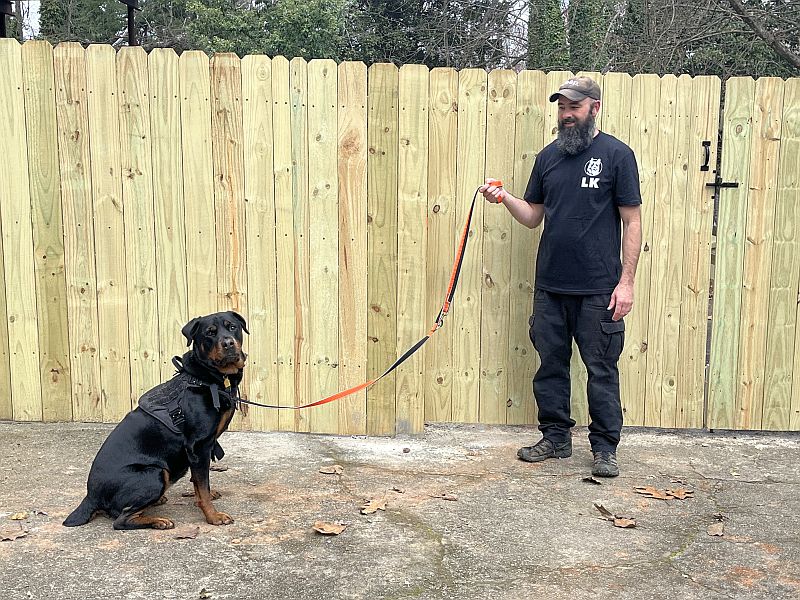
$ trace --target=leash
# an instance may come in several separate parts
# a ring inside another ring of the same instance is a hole
[[[458,282],[460,274],[475,204],[480,186],[474,192],[471,204],[461,236],[444,301],[438,315],[428,333],[405,352],[388,368],[378,377],[370,380],[348,389],[314,402],[297,406],[282,406],[259,403],[239,398],[240,403],[266,408],[299,410],[323,405],[340,399],[372,386],[395,370],[423,346],[432,336],[435,332],[443,326],[444,319],[449,312]],[[486,183],[502,188],[502,182],[498,180],[490,180]]]

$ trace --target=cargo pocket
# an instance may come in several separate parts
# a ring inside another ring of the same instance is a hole
[[[624,344],[624,337],[625,325],[623,320],[615,321],[601,322],[600,324],[604,335],[607,339],[605,345],[606,349],[604,356],[611,359],[616,360],[620,357]]]

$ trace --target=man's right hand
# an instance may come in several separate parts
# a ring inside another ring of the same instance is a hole
[[[486,179],[486,183],[479,188],[479,192],[481,192],[487,201],[491,203],[502,203],[506,193],[502,186],[494,185],[499,180],[490,178]]]

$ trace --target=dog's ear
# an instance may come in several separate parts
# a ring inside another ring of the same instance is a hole
[[[187,341],[187,347],[191,345],[192,342],[200,323],[201,317],[196,317],[191,320],[182,328],[181,333],[186,337]]]
[[[229,311],[232,316],[240,323],[245,333],[249,334],[249,331],[248,331],[246,322],[244,318],[236,312],[232,311]]]

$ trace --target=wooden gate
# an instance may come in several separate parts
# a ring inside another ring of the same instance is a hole
[[[750,78],[735,78],[727,81],[723,124],[722,177],[739,183],[739,188],[721,188],[714,280],[714,305],[708,407],[708,426],[713,428],[781,430],[800,430],[800,326],[797,319],[800,306],[800,79],[763,78],[756,81]]]

